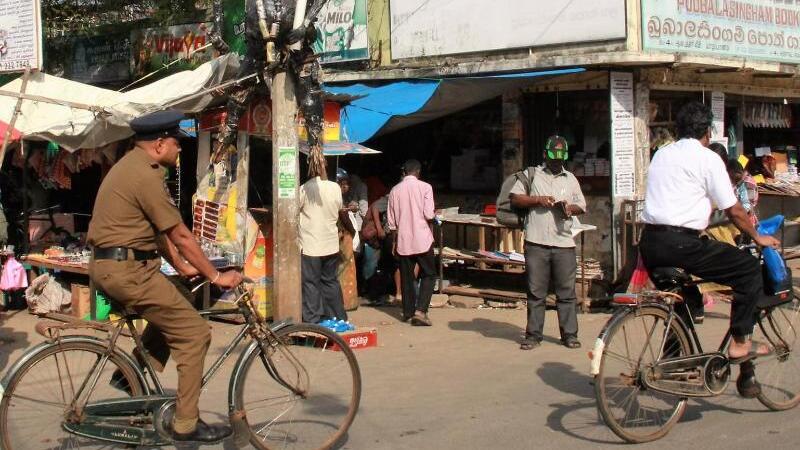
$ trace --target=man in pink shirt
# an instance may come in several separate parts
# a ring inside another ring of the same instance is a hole
[[[417,326],[432,326],[427,313],[433,292],[436,273],[433,249],[433,234],[429,223],[434,217],[434,204],[432,188],[430,184],[419,180],[421,165],[419,161],[411,159],[403,164],[404,179],[392,189],[389,195],[388,214],[388,224],[393,236],[393,251],[398,256],[401,278],[403,313],[403,320]],[[414,273],[414,265],[419,265],[420,287],[418,296],[415,288],[416,280]]]

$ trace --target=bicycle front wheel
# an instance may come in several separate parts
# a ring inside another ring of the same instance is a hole
[[[82,340],[52,345],[35,354],[14,373],[10,377],[0,405],[0,448],[7,450],[31,450],[77,448],[114,448],[116,444],[104,443],[69,433],[61,425],[67,421],[80,421],[80,417],[76,412],[73,402],[78,392],[88,390],[91,374],[98,373],[97,384],[88,396],[88,401],[127,397],[128,395],[110,385],[112,375],[118,368],[123,377],[117,383],[128,383],[134,396],[144,394],[135,370],[125,359],[114,352],[100,371],[98,364],[108,348],[98,343]]]
[[[759,401],[771,410],[779,411],[791,409],[800,404],[800,356],[796,351],[800,341],[800,302],[796,298],[791,302],[774,307],[762,314],[760,325],[756,327],[755,340],[762,340],[769,343],[775,348],[775,352],[767,357],[758,358],[754,360],[756,378],[761,386],[761,393],[758,397]]]
[[[685,332],[674,320],[670,323],[670,330],[666,332],[668,314],[659,307],[643,307],[637,310],[631,310],[609,329],[594,386],[598,409],[606,424],[617,436],[630,443],[640,443],[652,441],[664,437],[685,412],[687,399],[646,388],[642,380],[643,374],[660,359],[659,353],[663,345],[664,349],[663,358],[667,358],[690,355],[691,347]]]
[[[339,335],[324,327],[308,324],[295,324],[277,331],[278,342],[266,358],[259,347],[243,362],[236,381],[235,404],[237,411],[243,411],[251,435],[250,443],[258,449],[329,449],[342,439],[353,421],[360,402],[361,384],[360,370],[353,352]]]

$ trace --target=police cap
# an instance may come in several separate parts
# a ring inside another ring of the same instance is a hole
[[[186,118],[184,114],[179,111],[171,109],[145,114],[134,119],[130,122],[130,126],[136,135],[134,139],[146,141],[169,137],[173,137],[177,139],[181,139],[190,137],[187,133],[182,130],[179,125],[180,121]]]

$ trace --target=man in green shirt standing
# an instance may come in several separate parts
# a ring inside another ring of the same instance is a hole
[[[511,205],[528,210],[525,226],[525,255],[528,284],[527,300],[528,318],[525,337],[519,348],[529,350],[539,346],[543,337],[543,328],[545,313],[545,301],[551,279],[556,296],[561,340],[566,347],[574,349],[582,346],[578,340],[577,303],[575,288],[576,262],[575,242],[571,233],[573,217],[585,213],[586,203],[578,182],[574,175],[564,169],[563,164],[568,157],[568,145],[565,138],[555,135],[548,138],[545,147],[544,164],[538,167],[525,169],[525,177],[533,180],[528,194],[522,182],[518,181],[511,191]],[[534,170],[534,174],[528,174],[528,170]]]

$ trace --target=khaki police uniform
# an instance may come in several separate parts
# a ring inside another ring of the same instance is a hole
[[[192,430],[200,413],[198,407],[204,361],[211,339],[209,326],[189,302],[160,271],[161,261],[156,252],[156,235],[181,223],[180,214],[168,194],[164,180],[164,169],[150,157],[144,149],[136,147],[117,162],[104,179],[98,193],[88,234],[88,243],[97,250],[121,247],[129,249],[127,260],[93,258],[89,268],[89,274],[95,285],[115,301],[135,311],[149,322],[142,337],[156,369],[162,371],[171,351],[176,361],[179,379],[174,427],[178,430]]]

